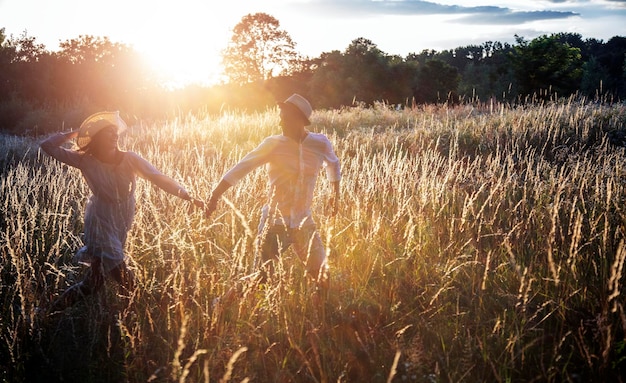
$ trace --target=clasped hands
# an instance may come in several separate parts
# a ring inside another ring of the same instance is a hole
[[[209,201],[205,203],[204,201],[191,197],[189,200],[190,204],[189,211],[189,215],[196,211],[196,209],[200,209],[203,211],[206,218],[209,218],[216,209],[217,205],[217,201],[213,199],[209,199]]]

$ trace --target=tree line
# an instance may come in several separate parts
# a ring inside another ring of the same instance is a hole
[[[626,37],[616,36],[606,42],[572,33],[545,35],[529,40],[516,35],[514,44],[489,41],[479,45],[470,45],[442,51],[426,50],[403,57],[382,52],[371,40],[361,37],[352,41],[344,51],[325,52],[315,58],[304,57],[297,52],[295,44],[287,32],[281,29],[278,20],[265,13],[245,15],[233,30],[231,39],[222,53],[224,82],[210,86],[190,85],[181,89],[167,89],[137,52],[127,45],[110,41],[107,37],[82,36],[62,42],[58,51],[50,51],[25,32],[18,37],[6,36],[4,27],[0,32],[0,131],[21,134],[37,134],[59,129],[61,123],[74,126],[92,111],[108,109],[120,110],[132,121],[132,115],[147,119],[168,118],[177,113],[198,112],[217,113],[226,109],[250,111],[263,110],[294,92],[302,93],[312,100],[316,108],[337,108],[381,102],[396,107],[413,107],[420,104],[478,102],[496,99],[503,102],[523,102],[529,98],[566,97],[573,94],[622,100],[626,94]]]

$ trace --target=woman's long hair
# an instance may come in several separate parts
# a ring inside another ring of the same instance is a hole
[[[114,125],[109,125],[105,127],[104,127],[94,135],[89,143],[83,147],[78,147],[77,151],[87,155],[92,155],[97,151],[96,146],[97,148],[97,142],[99,141],[99,137],[104,130],[110,127],[114,127],[118,131],[118,127]],[[117,146],[118,151],[119,150],[119,146]]]

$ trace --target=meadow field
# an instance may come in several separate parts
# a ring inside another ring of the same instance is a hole
[[[0,136],[0,257],[0,382],[9,382],[521,382],[621,382],[626,374],[626,313],[624,309],[624,265],[626,258],[626,105],[573,99],[521,105],[472,105],[393,109],[384,105],[315,112],[311,129],[328,134],[343,165],[341,212],[331,219],[324,214],[331,187],[320,177],[314,204],[316,221],[328,250],[331,280],[328,294],[317,293],[294,254],[287,251],[273,280],[262,285],[241,278],[253,272],[256,230],[266,191],[265,172],[260,168],[226,193],[215,214],[208,219],[182,201],[140,180],[137,191],[138,212],[126,246],[139,281],[133,293],[122,297],[112,287],[60,314],[42,318],[36,311],[77,279],[83,270],[71,258],[81,244],[82,218],[88,190],[79,172],[42,154],[36,138]],[[280,133],[275,109],[259,114],[186,115],[163,123],[136,122],[120,139],[121,148],[137,152],[205,200],[224,172],[267,135]],[[214,306],[213,301],[236,283],[243,283],[242,296]]]

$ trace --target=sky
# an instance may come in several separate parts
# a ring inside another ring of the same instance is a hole
[[[357,38],[367,38],[383,52],[404,57],[426,49],[443,50],[490,41],[515,44],[515,35],[531,40],[539,36],[562,32],[578,33],[584,38],[595,38],[605,42],[615,36],[626,37],[626,0],[431,0],[238,0],[215,1],[207,0],[110,0],[106,2],[86,0],[0,0],[0,25],[8,36],[18,37],[25,33],[52,52],[58,50],[59,43],[85,35],[108,37],[111,41],[127,44],[143,54],[161,74],[171,78],[172,84],[209,83],[216,81],[220,73],[221,52],[229,42],[234,27],[245,15],[263,12],[276,18],[295,43],[299,54],[313,58],[324,52],[343,51]]]

